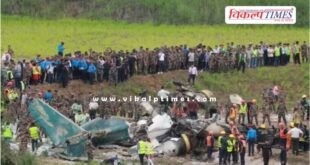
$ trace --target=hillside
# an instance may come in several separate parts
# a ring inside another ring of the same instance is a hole
[[[123,20],[130,22],[152,22],[156,24],[224,24],[224,10],[226,6],[231,6],[235,5],[240,6],[269,6],[296,6],[297,12],[297,26],[308,27],[309,23],[309,1],[305,0],[274,0],[270,1],[262,0],[215,0],[194,0],[196,1],[188,0],[124,0],[52,0],[3,0],[1,4],[2,13],[10,15],[16,15],[36,17],[55,19],[56,18],[66,18],[70,17],[79,18],[102,19]]]
[[[57,20],[35,19],[27,17],[11,16],[2,16],[2,53],[6,50],[7,46],[10,44],[15,52],[15,57],[20,58],[33,58],[36,54],[40,54],[44,57],[54,55],[57,51],[56,46],[61,41],[65,41],[65,53],[72,53],[76,50],[87,51],[91,48],[97,51],[102,51],[109,47],[118,50],[122,49],[131,51],[133,49],[142,46],[146,48],[152,48],[159,47],[164,45],[171,46],[183,44],[187,44],[190,46],[195,46],[200,43],[212,46],[222,43],[225,44],[232,41],[236,44],[258,43],[262,41],[269,43],[286,42],[291,43],[297,40],[301,41],[309,41],[309,30],[306,28],[291,28],[283,26],[242,26],[214,25],[210,26],[206,25],[182,25],[178,26],[170,25],[155,25],[148,23],[140,24],[112,21],[87,20],[83,19],[61,19]]]
[[[240,94],[244,98],[248,100],[255,98],[257,99],[260,105],[263,88],[273,87],[275,84],[280,85],[281,90],[287,94],[287,100],[289,109],[301,98],[302,94],[309,94],[309,66],[305,64],[301,66],[297,66],[290,64],[289,66],[279,67],[265,67],[254,70],[253,69],[247,70],[245,74],[236,72],[216,74],[211,74],[206,72],[200,73],[200,74],[194,87],[198,90],[207,89],[213,91],[220,103],[227,102],[229,94],[236,93]],[[105,83],[97,84],[92,86],[83,84],[81,81],[71,81],[67,89],[63,89],[59,92],[69,97],[71,94],[80,95],[80,93],[86,96],[91,92],[102,96],[108,96],[112,95],[121,96],[125,96],[136,95],[146,89],[151,95],[155,95],[162,85],[172,91],[176,88],[171,81],[176,80],[186,82],[187,78],[187,71],[172,71],[162,74],[164,75],[145,75],[147,76],[138,75],[131,78],[128,81],[121,83],[115,87],[113,86],[109,86]],[[51,86],[47,85],[39,86],[39,89],[55,89],[60,88],[55,84]]]

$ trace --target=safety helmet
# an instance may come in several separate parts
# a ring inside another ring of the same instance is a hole
[[[308,97],[304,94],[303,96],[302,94],[302,98],[304,98]]]
[[[290,122],[290,127],[293,128],[294,126],[294,122]]]
[[[223,135],[227,133],[223,130],[219,133]]]
[[[266,125],[265,124],[261,124],[260,127],[261,128],[265,129],[266,127]]]
[[[232,133],[231,135],[230,133],[229,138],[234,138],[235,137]]]

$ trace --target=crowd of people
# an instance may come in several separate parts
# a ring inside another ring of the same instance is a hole
[[[190,48],[186,45],[156,48],[152,50],[148,48],[140,47],[138,50],[134,49],[130,52],[121,50],[117,52],[111,49],[107,49],[103,52],[98,52],[91,50],[87,52],[76,51],[72,54],[70,53],[64,54],[64,42],[60,43],[57,48],[58,50],[57,55],[49,56],[44,58],[38,55],[32,61],[22,60],[14,61],[14,50],[9,46],[8,51],[2,57],[2,85],[14,79],[16,88],[21,88],[21,80],[25,84],[53,83],[58,82],[65,88],[68,84],[69,80],[80,79],[91,84],[106,81],[113,85],[126,80],[135,74],[161,74],[169,70],[188,69],[190,80],[194,83],[195,77],[192,75],[197,75],[197,71],[223,72],[231,71],[235,69],[245,71],[245,68],[255,68],[263,66],[279,66],[289,64],[291,57],[295,64],[300,64],[302,58],[302,62],[308,62],[309,51],[309,47],[305,41],[300,47],[298,40],[291,45],[287,43],[268,44],[263,42],[259,44],[255,45],[251,43],[247,46],[243,45],[236,45],[232,42],[227,44],[226,47],[222,44],[213,48],[199,43],[196,47]]]
[[[90,51],[83,53],[77,50],[73,55],[64,53],[65,49],[63,41],[57,48],[57,56],[43,58],[38,54],[35,59],[29,61],[23,60],[15,62],[14,58],[14,52],[10,46],[7,53],[3,55],[2,62],[1,75],[4,99],[1,100],[1,106],[6,105],[8,113],[19,119],[18,132],[23,148],[27,147],[27,134],[31,139],[34,152],[36,149],[40,134],[39,129],[33,123],[32,118],[27,115],[27,102],[34,97],[38,97],[44,100],[53,107],[79,125],[83,124],[97,117],[105,118],[115,115],[132,118],[138,121],[144,108],[136,102],[130,102],[121,103],[113,102],[99,103],[95,101],[90,101],[94,95],[90,93],[86,95],[81,93],[77,95],[66,96],[59,94],[58,90],[37,91],[34,87],[40,83],[61,83],[63,87],[67,86],[70,80],[79,79],[91,84],[106,81],[111,85],[116,85],[121,82],[136,74],[161,74],[169,70],[184,69],[188,70],[189,77],[188,81],[193,84],[199,71],[223,72],[235,69],[245,71],[245,68],[255,68],[263,66],[277,66],[289,64],[291,57],[296,65],[301,63],[301,57],[303,62],[308,62],[309,47],[305,41],[300,47],[297,41],[291,47],[289,43],[267,44],[262,42],[258,45],[249,44],[248,46],[239,45],[235,46],[234,43],[228,43],[226,48],[222,44],[213,48],[200,44],[193,48],[189,48],[185,45],[156,48],[152,50],[142,47],[138,50],[116,52],[110,49],[103,52]],[[281,148],[281,165],[286,163],[286,151],[292,147],[294,154],[298,154],[300,139],[309,139],[309,133],[302,121],[309,120],[309,100],[305,94],[295,105],[292,122],[286,119],[288,109],[285,103],[285,98],[281,93],[279,87],[275,85],[274,89],[267,89],[263,94],[263,102],[259,105],[256,100],[244,101],[239,105],[230,103],[226,108],[226,121],[230,127],[230,132],[222,131],[220,137],[216,140],[211,130],[205,140],[208,156],[211,160],[214,147],[219,147],[219,164],[225,164],[231,162],[245,164],[244,158],[248,146],[248,156],[254,155],[254,145],[258,144],[257,149],[262,151],[264,162],[268,162],[272,144],[267,137],[268,130],[264,120],[268,120],[268,128],[274,128],[269,118],[273,112],[278,115],[280,144]],[[171,107],[163,106],[166,112],[175,118],[188,118],[197,120],[199,105],[194,99],[186,103],[176,102]],[[3,136],[8,142],[12,137],[12,131],[10,131],[10,124],[6,123],[3,127]],[[207,108],[211,115],[220,112],[219,106],[215,105]],[[146,154],[145,145],[151,144],[140,141],[138,150],[142,148],[140,155]],[[163,88],[158,92],[158,97],[169,97],[169,92]],[[247,131],[243,132],[237,128],[241,125],[247,125]],[[263,121],[259,127],[258,117],[261,113]],[[2,113],[4,108],[0,108]]]

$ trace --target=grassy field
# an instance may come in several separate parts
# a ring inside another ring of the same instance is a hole
[[[97,21],[78,19],[79,20],[67,19],[55,20],[33,19],[28,17],[10,16],[2,16],[2,35],[1,52],[6,51],[7,45],[11,45],[17,57],[32,57],[36,54],[40,54],[43,56],[54,55],[57,51],[57,44],[61,41],[65,41],[65,53],[73,52],[75,50],[87,51],[90,47],[94,50],[101,51],[109,47],[119,50],[120,49],[129,50],[142,46],[152,48],[167,45],[187,44],[191,46],[201,43],[213,46],[220,43],[225,43],[233,41],[237,44],[246,44],[250,42],[257,43],[260,41],[273,42],[292,42],[296,40],[308,40],[308,29],[304,28],[292,28],[273,25],[267,26],[250,26],[216,25],[212,26],[202,25],[196,25],[192,26],[186,25],[179,26],[167,25],[161,25],[157,26],[150,23],[142,24],[131,24],[123,22],[105,21]]]

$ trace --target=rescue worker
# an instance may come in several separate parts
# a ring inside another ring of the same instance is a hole
[[[95,150],[95,148],[92,143],[91,138],[91,133],[90,135],[89,133],[88,138],[86,142],[86,150],[88,159],[88,163],[89,162],[93,160],[93,150]]]
[[[281,151],[280,154],[280,164],[282,165],[286,165],[287,159],[287,151],[285,147],[286,146],[280,146]]]
[[[268,121],[269,125],[271,125],[270,116],[271,109],[271,105],[269,104],[267,100],[264,101],[263,110],[263,123],[264,125],[266,118]]]
[[[208,136],[207,135],[205,143],[207,147],[207,152],[208,160],[210,160],[212,156],[214,145],[214,140],[213,131],[209,131]]]
[[[229,165],[231,161],[231,159],[233,156],[233,151],[237,150],[236,149],[235,147],[236,143],[235,137],[232,133],[231,135],[230,133],[229,138],[227,141],[227,155],[224,161],[224,162],[228,162]]]
[[[35,63],[34,62],[32,69],[32,81],[34,85],[37,85],[39,82],[41,74],[41,67]]]
[[[267,138],[269,133],[268,132],[267,128],[266,130],[266,126],[265,124],[261,124],[259,128],[257,130],[257,136],[258,144],[264,143],[264,142],[268,140]]]
[[[150,140],[151,139],[148,139],[147,146],[147,153],[146,151],[148,161],[148,165],[154,165],[153,161],[152,158],[153,160],[154,149],[153,145]]]
[[[272,151],[271,147],[272,147],[270,142],[269,141],[265,141],[263,144],[259,144],[257,148],[258,150],[258,154],[260,151],[261,150],[262,150],[262,154],[264,165],[268,165],[269,163],[270,156],[272,155]]]
[[[231,122],[236,123],[237,111],[237,105],[235,104],[234,103],[230,109],[229,116],[230,121],[233,121]]]
[[[239,135],[239,130],[238,129],[232,121],[229,123],[230,131],[230,133],[236,136],[237,135]]]
[[[294,154],[298,155],[299,151],[299,139],[303,136],[303,132],[298,128],[298,124],[296,122],[294,125],[294,126],[295,127],[288,131],[288,134],[291,135],[292,145],[293,149],[292,150],[293,154]]]
[[[307,100],[307,96],[305,94],[304,96],[303,94],[302,99],[300,102],[302,109],[303,115],[302,119],[303,121],[305,116],[306,116],[306,120],[309,120],[310,106]]]
[[[293,123],[296,124],[300,124],[301,122],[299,110],[296,106],[294,109],[293,118]]]
[[[246,147],[246,141],[243,135],[239,135],[238,148],[240,155],[240,163],[241,165],[245,165],[245,161]]]
[[[226,164],[226,161],[225,161],[227,153],[227,142],[228,138],[225,131],[223,129],[220,133],[220,137],[219,135],[217,143],[219,150],[219,164],[221,165],[222,163]]]
[[[8,122],[6,122],[2,127],[2,136],[4,140],[4,142],[8,144],[9,143],[10,143],[13,137],[13,134],[10,123]]]
[[[279,142],[280,146],[284,146],[282,147],[286,148],[287,140],[287,133],[288,131],[285,127],[284,123],[281,122],[279,125],[279,136],[280,140]]]
[[[252,120],[256,119],[255,120],[256,125],[258,125],[258,118],[257,120],[258,112],[258,107],[256,103],[256,99],[253,99],[249,109],[250,122],[252,125],[254,121]]]
[[[35,152],[37,150],[38,146],[39,135],[40,135],[39,129],[36,125],[35,127],[35,123],[31,123],[31,125],[29,129],[29,134],[31,139],[32,147],[32,152]]]
[[[282,118],[286,126],[286,124],[287,124],[285,115],[287,112],[287,108],[283,100],[281,99],[277,109],[278,116],[278,120],[279,124],[281,122],[281,118]]]
[[[245,119],[247,111],[247,105],[244,100],[242,100],[239,111],[239,116],[238,121],[239,125],[241,120],[242,120],[241,124],[244,124]]]
[[[247,137],[246,139],[248,143],[248,151],[249,149],[248,153],[248,156],[254,156],[254,146],[257,140],[257,134],[255,129],[251,126],[247,133]]]
[[[147,147],[146,144],[147,144],[144,139],[140,139],[137,146],[139,148],[137,148],[139,156],[140,162],[141,165],[144,165],[144,157],[147,151]]]

